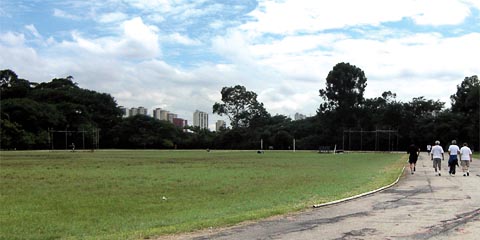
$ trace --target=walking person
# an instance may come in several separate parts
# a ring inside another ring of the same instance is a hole
[[[408,149],[407,153],[409,154],[409,163],[412,176],[416,170],[416,163],[418,159],[419,153],[420,155],[420,148],[418,148],[415,144],[411,144]]]
[[[429,143],[426,148],[427,148],[427,155],[430,155],[431,149],[432,147]]]
[[[455,144],[457,144],[456,140],[452,140],[451,144],[448,149],[449,158],[448,162],[449,170],[449,175],[451,176],[455,176],[456,170],[456,166],[458,166],[458,155],[460,151],[460,148]]]
[[[464,173],[463,176],[469,176],[469,170],[470,162],[472,162],[472,152],[467,143],[464,143],[462,148],[460,150],[460,157],[462,169]]]
[[[431,159],[433,162],[433,169],[434,167],[436,174],[438,171],[438,176],[441,176],[441,161],[444,160],[444,153],[443,149],[440,145],[440,141],[436,140],[438,141],[435,141],[435,146],[433,146],[430,153],[431,157]]]

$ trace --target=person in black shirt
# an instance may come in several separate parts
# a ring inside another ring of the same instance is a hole
[[[407,153],[409,154],[409,161],[411,173],[413,175],[416,170],[416,163],[418,159],[418,157],[420,153],[420,148],[418,148],[415,144],[411,144],[408,149]]]

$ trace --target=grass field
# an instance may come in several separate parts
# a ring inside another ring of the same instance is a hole
[[[0,239],[140,239],[163,234],[191,231],[197,229],[230,225],[246,220],[257,219],[298,210],[316,204],[331,201],[365,192],[393,182],[397,178],[405,164],[406,154],[320,154],[312,152],[285,152],[275,151],[258,154],[253,151],[244,152],[232,151],[134,151],[61,152],[18,151],[14,152],[0,152]]]

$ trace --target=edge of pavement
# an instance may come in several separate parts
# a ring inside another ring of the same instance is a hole
[[[319,204],[315,204],[311,207],[315,208],[319,208],[322,207],[336,204],[348,201],[359,198],[376,193],[391,187],[397,184],[404,173],[405,169],[405,165],[397,178],[394,182],[390,184],[371,191],[363,193],[353,196],[346,198],[341,199],[325,203]]]

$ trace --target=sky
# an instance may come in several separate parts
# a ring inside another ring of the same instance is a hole
[[[318,91],[324,88],[327,75],[337,63],[347,62],[362,69],[367,77],[366,98],[379,97],[386,90],[397,94],[397,100],[405,102],[421,96],[450,104],[450,97],[464,78],[480,74],[480,0],[337,0],[333,1],[303,0],[260,1],[249,0],[53,0],[0,0],[0,69],[11,69],[21,78],[34,82],[47,82],[54,78],[72,76],[79,87],[111,94],[119,105],[129,108],[141,106],[146,107],[151,115],[154,108],[164,108],[191,122],[196,109],[209,113],[210,127],[213,131],[216,120],[228,118],[211,113],[213,104],[221,101],[221,88],[241,85],[258,94],[258,99],[272,115],[281,114],[292,118],[296,112],[309,116],[314,115],[322,101]]]

